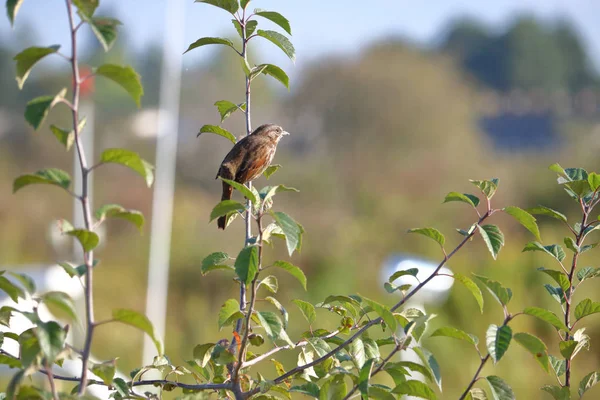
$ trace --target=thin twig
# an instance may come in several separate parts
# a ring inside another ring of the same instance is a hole
[[[251,96],[250,88],[251,82],[248,76],[246,76],[245,83],[246,109],[245,115],[246,129],[246,134],[247,136],[251,134]],[[252,224],[252,204],[250,200],[247,200],[246,205],[245,230],[245,235],[244,246],[248,246],[252,237],[251,222]],[[244,62],[247,62],[246,16],[246,10],[244,9],[240,20],[238,21],[240,24],[242,35],[242,52],[235,51],[243,58]],[[246,286],[244,282],[240,282],[240,292],[239,296],[240,310],[243,314],[245,313],[247,301]],[[243,320],[241,317],[236,323],[235,332],[239,335],[242,331],[242,326]],[[231,343],[231,348],[233,351],[237,346],[237,339],[235,336]],[[252,182],[249,182],[245,185],[251,190],[252,186]]]
[[[57,392],[53,374],[51,372],[51,366],[48,366],[48,364],[46,364],[46,368],[49,372],[47,375],[48,380],[52,395],[53,400],[59,400],[59,397]]]
[[[88,194],[89,176],[89,171],[85,153],[79,130],[79,119],[78,114],[80,95],[80,79],[77,54],[77,39],[76,32],[83,22],[83,20],[75,27],[72,0],[65,0],[66,4],[71,36],[71,48],[72,54],[70,58],[72,68],[73,82],[72,114],[74,137],[81,170],[82,182],[82,190],[80,198],[82,206],[85,228],[90,231],[93,224]],[[93,260],[93,251],[84,252],[84,261],[87,269],[85,276],[85,302],[87,327],[84,347],[82,353],[82,363],[81,378],[78,391],[78,395],[82,395],[87,387],[88,373],[88,366],[93,334],[94,326],[93,293],[93,272],[92,268]]]
[[[568,330],[565,332],[564,341],[570,340],[570,332],[575,324],[571,325],[570,322],[570,318],[573,282],[574,276],[578,261],[579,253],[575,252],[572,259],[571,268],[568,274],[569,284],[568,293],[565,293],[565,298],[566,302],[564,314],[564,323]],[[584,241],[585,237],[585,231],[590,210],[586,205],[582,199],[580,199],[580,204],[582,212],[582,219],[579,233],[577,233],[575,239],[577,248],[580,248]],[[571,360],[569,356],[565,358],[566,363],[565,374],[565,387],[570,387],[571,382]]]
[[[460,400],[464,400],[476,382],[480,378],[479,376],[483,368],[488,361],[491,357],[489,351],[486,356],[481,358],[481,361],[479,366],[465,390],[459,399]],[[506,316],[503,322],[502,327],[506,326],[516,315],[520,315],[522,313],[511,315],[506,311],[505,312]]]

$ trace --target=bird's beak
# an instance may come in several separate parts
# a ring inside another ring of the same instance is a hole
[[[289,135],[290,135],[290,133],[286,131],[283,131],[282,134],[282,136]]]

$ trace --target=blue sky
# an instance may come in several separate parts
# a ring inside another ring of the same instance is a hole
[[[293,42],[297,51],[297,68],[319,56],[340,53],[352,54],[378,38],[392,36],[403,36],[422,43],[432,43],[450,19],[463,15],[470,15],[492,24],[500,30],[516,13],[527,12],[549,21],[559,16],[568,18],[575,24],[582,35],[596,65],[600,65],[600,1],[596,0],[428,0],[419,2],[404,0],[382,0],[371,2],[364,0],[252,0],[249,6],[282,12],[292,23]],[[189,44],[200,37],[233,34],[233,28],[227,13],[217,8],[187,0],[102,0],[98,15],[117,16],[124,24],[125,34],[132,45],[138,49],[152,42],[161,42],[164,32],[164,18],[167,2],[185,1],[185,41],[172,45],[174,51],[183,51]],[[65,6],[63,0],[25,0],[17,19],[17,26],[29,22],[39,27],[36,45],[67,44]],[[289,69],[291,63],[270,43],[261,43],[259,50],[262,56]],[[19,30],[11,32],[7,18],[0,18],[0,35],[6,41]],[[184,56],[184,67],[211,53],[199,50]]]

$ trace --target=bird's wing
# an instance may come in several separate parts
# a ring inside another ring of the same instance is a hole
[[[246,143],[249,137],[245,137],[237,142],[224,158],[218,171],[216,178],[221,177],[228,179],[234,179],[236,175],[237,166],[239,165],[239,160],[243,159],[247,151],[246,147],[248,147]]]
[[[266,168],[269,164],[272,157],[270,153],[272,152],[273,148],[267,139],[262,137],[256,137],[255,140],[250,141],[247,147],[247,151],[243,160],[236,171],[235,180],[238,182],[245,183],[256,179]]]

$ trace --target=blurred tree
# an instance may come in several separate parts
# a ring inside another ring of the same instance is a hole
[[[531,17],[524,16],[519,18],[503,34],[494,34],[491,29],[470,19],[461,19],[454,22],[447,31],[440,48],[454,55],[465,69],[485,84],[497,90],[504,91],[515,89],[544,89],[550,91],[562,89],[574,91],[597,83],[597,74],[593,70],[581,39],[573,26],[563,19],[552,25],[543,24]]]

